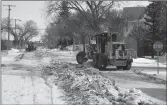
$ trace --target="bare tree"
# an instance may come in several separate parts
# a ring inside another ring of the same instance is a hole
[[[1,31],[2,29],[4,33],[6,31],[7,33],[8,29],[8,18],[3,18],[1,21]]]
[[[34,20],[30,20],[26,22],[21,25],[17,24],[16,27],[17,31],[16,32],[14,26],[13,28],[11,23],[10,29],[11,27],[10,31],[11,30],[10,32],[12,36],[13,34],[14,40],[14,44],[19,46],[19,45],[21,46],[25,43],[31,39],[39,33],[38,30],[36,22],[32,21]],[[2,22],[2,26],[5,32],[6,30],[7,32],[7,26],[8,28],[7,21],[9,20],[4,19]]]
[[[68,8],[71,10],[77,11],[82,14],[82,15],[86,20],[89,28],[90,28],[96,32],[97,32],[101,31],[100,26],[102,23],[103,25],[103,20],[105,16],[105,15],[114,5],[114,1],[68,1]],[[61,9],[60,2],[62,1],[50,1],[48,2],[47,3],[47,11],[46,11],[48,16],[55,16]]]

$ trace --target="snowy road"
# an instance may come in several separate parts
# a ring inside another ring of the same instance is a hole
[[[38,64],[39,64],[38,60],[34,57],[34,53],[32,52],[28,52],[30,53],[25,53],[24,58],[19,61],[12,61],[10,58],[7,60],[4,59],[9,57],[7,56],[3,57],[2,61],[2,65],[4,62],[5,66],[1,68],[2,72],[2,100],[3,100],[2,104],[57,104],[61,103],[62,105],[63,101],[57,97],[61,96],[60,95],[60,94],[61,93],[52,95],[52,89],[56,90],[54,91],[59,90],[55,85],[53,88],[46,85],[44,79],[40,77],[40,72],[38,68]],[[51,100],[53,99],[53,96],[55,100]],[[58,93],[58,92],[59,91],[55,92]]]

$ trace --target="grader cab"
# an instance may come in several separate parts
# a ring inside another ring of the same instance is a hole
[[[109,65],[115,66],[119,69],[123,68],[125,70],[129,70],[133,61],[131,54],[131,53],[128,48],[127,50],[126,47],[125,43],[121,42],[117,42],[117,34],[115,33],[102,33],[94,36],[94,39],[95,43],[93,44],[90,44],[88,48],[85,48],[88,50],[82,51],[78,53],[76,58],[78,63],[81,64],[85,62],[89,59],[93,59],[93,66],[100,69],[102,68],[106,68]],[[93,46],[94,45],[94,48]]]

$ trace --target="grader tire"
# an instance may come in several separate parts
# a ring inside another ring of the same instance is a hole
[[[88,60],[86,57],[85,59],[86,53],[82,51],[78,53],[76,57],[77,62],[80,64],[82,64]]]
[[[107,63],[107,56],[104,54],[100,54],[98,57],[98,68],[99,70],[104,69],[106,69],[108,61]]]
[[[97,68],[98,64],[98,54],[94,54],[96,55],[93,55],[93,67]]]
[[[123,70],[130,70],[131,68],[132,63],[131,62],[127,62],[126,66],[123,67]]]

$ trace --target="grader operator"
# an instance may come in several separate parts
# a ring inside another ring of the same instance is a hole
[[[93,59],[93,66],[96,68],[100,69],[105,68],[109,65],[115,66],[119,69],[130,70],[133,60],[130,52],[128,48],[127,50],[126,47],[125,43],[121,42],[117,42],[117,34],[111,33],[102,33],[94,36],[95,42],[93,44],[89,44],[85,49],[86,49],[85,51],[81,51],[77,54],[76,59],[79,64],[83,64],[85,62],[89,59]]]

